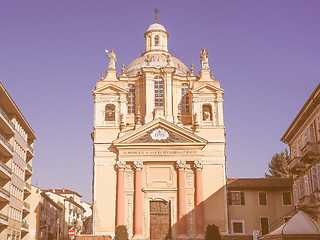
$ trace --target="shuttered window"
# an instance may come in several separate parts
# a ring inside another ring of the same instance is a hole
[[[229,192],[228,195],[228,204],[231,205],[245,205],[245,203],[244,192],[236,191],[232,191],[234,192]]]

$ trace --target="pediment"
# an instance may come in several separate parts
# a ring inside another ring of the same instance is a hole
[[[207,142],[207,140],[198,136],[187,130],[177,126],[161,118],[159,118],[147,124],[119,138],[113,142],[115,146],[128,145],[169,145],[202,145],[204,146]]]
[[[205,84],[191,91],[193,93],[212,93],[221,92],[223,93],[224,91],[220,88],[214,86],[208,83]]]
[[[111,83],[107,84],[107,85],[97,89],[92,92],[95,94],[103,94],[120,93],[125,93],[129,92],[125,89],[121,87],[115,85]]]

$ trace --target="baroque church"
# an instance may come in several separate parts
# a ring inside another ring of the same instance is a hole
[[[93,91],[94,99],[93,166],[93,235],[114,235],[117,226],[126,225],[130,237],[134,239],[173,239],[180,238],[203,239],[205,227],[209,224],[216,224],[222,234],[228,232],[226,185],[225,129],[223,118],[223,90],[213,77],[208,63],[208,53],[204,48],[200,53],[201,70],[198,77],[194,72],[193,66],[189,69],[168,51],[168,40],[169,34],[163,25],[159,24],[156,17],[155,23],[151,24],[144,35],[146,47],[144,53],[125,69],[122,65],[121,73],[118,77],[115,65],[116,53],[106,51],[109,61],[107,72],[97,83]]]

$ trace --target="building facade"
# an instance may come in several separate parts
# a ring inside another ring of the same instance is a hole
[[[293,202],[292,193],[292,179],[266,178],[255,178],[243,179],[228,179],[227,183],[228,195],[228,200],[229,232],[233,235],[264,235],[269,233],[289,220],[296,212]]]
[[[31,187],[30,206],[31,214],[30,212],[29,227],[29,238],[27,239],[34,240],[61,240],[61,226],[62,212],[63,208],[56,203],[46,194],[39,188],[32,185]]]
[[[21,112],[2,84],[0,82],[0,239],[25,239],[29,233],[28,225],[30,210],[31,179],[32,173],[32,160],[34,155],[33,144],[36,137],[34,132]]]
[[[281,140],[289,145],[291,161],[289,167],[293,175],[294,182],[293,186],[294,202],[296,206],[305,208],[315,214],[320,212],[320,83],[308,99],[283,136]]]
[[[74,191],[66,189],[51,189],[47,190],[42,191],[47,194],[50,198],[62,208],[62,214],[60,227],[61,231],[61,239],[66,240],[64,239],[69,239],[69,230],[74,230],[76,235],[81,234],[83,229],[83,223],[85,208],[81,204],[81,195]]]
[[[224,92],[219,83],[212,77],[208,59],[208,53],[204,48],[200,54],[201,69],[198,77],[194,73],[193,66],[189,69],[169,52],[167,42],[169,35],[165,28],[156,21],[148,29],[144,36],[146,45],[145,52],[126,68],[122,67],[121,74],[117,77],[115,66],[116,57],[114,51],[106,51],[109,61],[106,78],[103,75],[93,91],[94,101],[93,164],[93,235],[113,235],[117,226],[126,224],[131,238],[138,239],[190,238],[194,239],[203,237],[205,227],[209,224],[217,224],[223,234],[228,232],[226,189],[225,126],[224,126],[222,105]]]

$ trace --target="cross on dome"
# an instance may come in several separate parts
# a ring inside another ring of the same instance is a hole
[[[154,11],[155,15],[156,13],[155,19],[155,23],[158,23],[157,15],[159,12],[158,8],[155,8]]]

